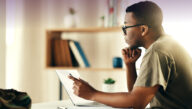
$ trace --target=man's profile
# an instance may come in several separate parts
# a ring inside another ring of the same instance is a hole
[[[161,10],[159,6],[154,3],[150,1],[144,1],[132,5],[126,8],[126,13],[124,23],[125,24],[122,28],[124,33],[124,38],[129,47],[122,49],[122,53],[124,62],[126,66],[127,80],[127,85],[129,92],[115,93],[107,93],[99,91],[90,86],[88,83],[80,79],[76,79],[70,76],[68,77],[74,81],[74,85],[73,89],[75,94],[83,98],[95,101],[114,107],[122,107],[120,108],[132,107],[135,109],[141,109],[145,108],[148,103],[150,103],[151,108],[174,109],[192,109],[192,59],[182,46],[181,46],[169,36],[164,34],[163,27],[162,28],[163,15]],[[135,64],[137,60],[141,54],[141,50],[137,47],[143,47],[146,49],[144,57],[143,57],[139,72],[138,76],[136,72]]]

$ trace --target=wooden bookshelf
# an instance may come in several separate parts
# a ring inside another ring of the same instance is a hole
[[[84,70],[101,71],[116,71],[125,70],[121,68],[94,68],[90,67],[90,68],[72,67],[64,67],[52,66],[52,60],[51,51],[52,53],[51,49],[52,45],[51,44],[51,40],[56,39],[61,39],[61,34],[64,32],[72,33],[74,32],[83,33],[81,32],[87,33],[91,33],[108,32],[122,32],[121,27],[111,27],[107,28],[103,27],[93,27],[89,28],[57,28],[47,29],[46,32],[46,57],[45,61],[46,65],[46,69],[51,69],[49,70],[54,69],[52,70],[59,69],[71,69]]]
[[[126,69],[120,68],[91,68],[93,67],[88,68],[74,67],[48,67],[46,68],[51,70],[64,69],[69,69],[73,70],[73,69],[77,70],[81,70],[86,71],[86,70],[97,71],[123,71]]]
[[[107,27],[109,28],[101,27],[92,27],[90,28],[61,28],[47,29],[47,32],[59,32],[57,33],[64,32],[116,32],[121,31],[121,27]]]

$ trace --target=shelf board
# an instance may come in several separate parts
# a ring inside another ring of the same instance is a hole
[[[66,69],[77,70],[82,70],[95,71],[125,71],[125,69],[121,68],[87,68],[73,67],[46,67],[46,69],[51,70],[59,70],[64,69],[62,70]]]
[[[92,27],[88,28],[61,28],[47,29],[48,32],[118,32],[122,31],[121,28],[122,27]]]

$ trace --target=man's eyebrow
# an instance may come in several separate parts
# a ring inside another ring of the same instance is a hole
[[[126,20],[125,22],[124,20],[124,24],[127,24]]]

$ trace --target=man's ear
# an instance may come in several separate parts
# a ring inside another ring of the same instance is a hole
[[[141,33],[142,31],[141,35],[144,36],[148,33],[149,29],[150,28],[146,25],[142,25],[141,28]]]

